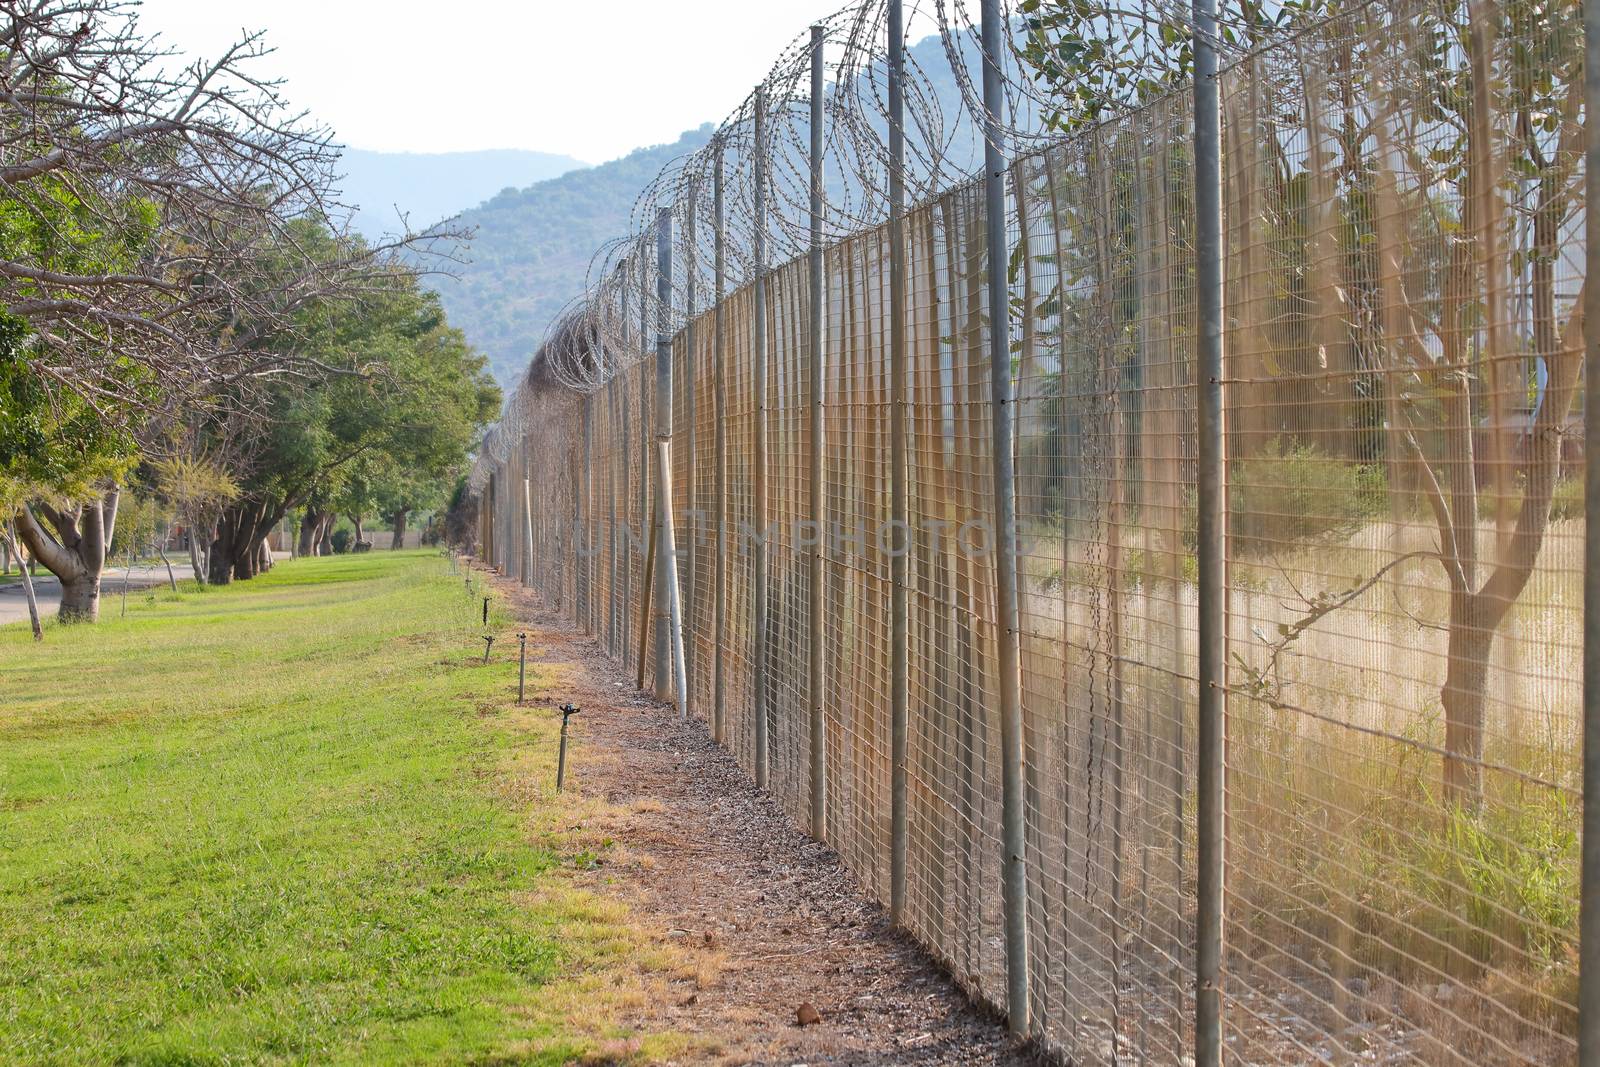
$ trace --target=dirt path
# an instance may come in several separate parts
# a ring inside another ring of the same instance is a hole
[[[832,852],[797,830],[773,799],[759,792],[731,756],[713,743],[700,722],[682,723],[673,711],[644,698],[589,639],[545,613],[515,583],[498,583],[529,625],[530,659],[567,667],[559,696],[583,707],[574,727],[580,744],[569,781],[578,794],[603,799],[612,813],[604,830],[614,843],[588,888],[625,899],[638,922],[712,960],[696,981],[677,979],[667,995],[624,1021],[646,1032],[671,1030],[708,1039],[709,1051],[695,1054],[693,1062],[806,1065],[832,1064],[991,1065],[1033,1063],[997,1020],[977,1010],[916,946],[889,926],[884,909],[869,901]],[[822,1021],[797,1026],[797,1011],[811,1004]]]

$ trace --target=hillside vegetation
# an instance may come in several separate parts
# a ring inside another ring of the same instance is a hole
[[[581,294],[591,259],[604,243],[628,231],[630,214],[639,195],[667,163],[706,144],[713,129],[708,125],[686,133],[673,143],[638,150],[621,159],[500,194],[461,215],[461,224],[477,228],[468,263],[457,270],[455,278],[438,278],[434,283],[450,321],[460,326],[474,346],[489,357],[491,369],[502,383],[510,383],[524,367],[552,318],[570,301]]]

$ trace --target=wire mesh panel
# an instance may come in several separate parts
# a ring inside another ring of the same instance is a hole
[[[886,819],[890,773],[889,708],[889,566],[882,523],[889,514],[889,402],[887,386],[887,237],[882,230],[828,250],[824,274],[827,279],[824,494],[822,529],[814,531],[823,555],[824,720],[828,734],[828,837],[864,884],[878,894],[888,893],[888,840]]]
[[[727,515],[730,528],[725,541],[732,548],[727,561],[727,642],[724,647],[727,693],[727,744],[746,769],[754,767],[753,679],[754,675],[754,570],[757,521],[754,512],[754,445],[756,400],[753,379],[754,327],[754,293],[748,286],[728,296],[725,305],[724,408],[726,415]]]
[[[946,959],[958,976],[975,989],[998,1000],[1004,981],[999,882],[999,788],[992,554],[984,535],[992,518],[987,401],[989,389],[982,274],[984,239],[981,187],[965,186],[913,215],[908,232],[924,246],[916,264],[925,280],[911,287],[919,325],[911,345],[911,405],[918,414],[913,464],[912,632],[911,718],[918,725],[911,735],[908,774],[914,815],[908,851],[908,924]]]
[[[809,717],[808,708],[809,616],[807,547],[803,544],[807,519],[809,388],[805,377],[808,355],[807,266],[804,260],[794,260],[771,273],[767,282],[769,343],[766,405],[768,414],[768,510],[763,531],[768,568],[767,662],[769,786],[796,820],[807,821],[809,810]]]
[[[1578,500],[1570,429],[1581,351],[1574,238],[1580,232],[1577,8],[1539,15],[1400,5],[1366,10],[1234,66],[1224,79],[1228,280],[1229,630],[1229,1033],[1241,1053],[1272,1064],[1355,1056],[1432,1064],[1565,1062],[1573,1055],[1582,524],[1566,500]]]
[[[1011,183],[1019,205],[1013,272],[1017,283],[1017,463],[1023,644],[1024,733],[1036,1005],[1052,1043],[1084,1062],[1174,1062],[1186,1046],[1192,1012],[1192,891],[1183,874],[1194,836],[1186,827],[1194,692],[1192,519],[1184,511],[1193,478],[1193,396],[1187,368],[1192,357],[1192,183],[1185,163],[1189,116],[1187,100],[1161,101],[1014,166]]]

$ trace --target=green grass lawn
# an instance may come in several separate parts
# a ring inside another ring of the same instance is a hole
[[[385,553],[284,563],[263,578],[222,589],[135,593],[124,621],[109,598],[99,626],[52,627],[38,646],[23,626],[0,627],[0,1055],[4,1063],[561,1062],[586,1046],[536,1006],[547,985],[575,967],[605,966],[598,942],[626,952],[626,934],[549,887],[562,877],[560,849],[544,847],[504,785],[508,765],[545,773],[549,731],[508,728],[515,694],[514,646],[483,667],[478,610],[436,553]]]

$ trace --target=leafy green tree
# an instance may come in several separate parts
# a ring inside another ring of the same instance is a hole
[[[498,411],[500,393],[484,369],[484,361],[445,320],[435,297],[418,289],[414,276],[397,272],[381,290],[359,300],[309,307],[302,338],[328,375],[313,386],[291,378],[272,386],[265,427],[251,438],[237,465],[244,472],[241,498],[224,510],[212,548],[210,574],[213,583],[251,577],[257,571],[260,539],[289,512],[305,506],[301,548],[312,547],[308,536],[342,505],[359,505],[361,515],[376,512],[387,471],[448,471],[462,464],[483,425]]]
[[[98,409],[79,394],[51,391],[30,362],[28,328],[18,319],[0,315],[0,504],[30,556],[62,580],[61,620],[94,621],[98,613],[100,578],[116,525],[120,491],[118,481],[133,464],[137,450],[131,435],[106,419]]]

